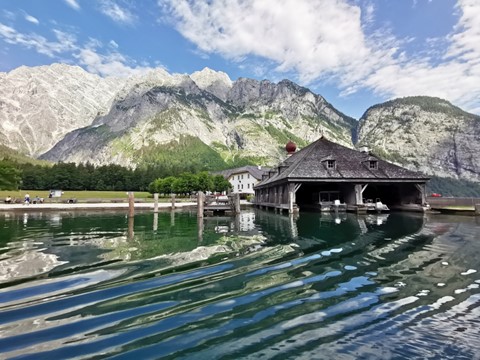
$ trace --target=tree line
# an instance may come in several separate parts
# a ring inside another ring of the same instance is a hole
[[[152,193],[156,192],[167,195],[171,193],[182,194],[187,194],[198,191],[213,191],[218,192],[227,191],[231,184],[220,175],[212,175],[205,171],[194,174],[178,168],[179,174],[171,173],[166,176],[164,167],[148,167],[132,169],[113,164],[100,166],[95,166],[91,164],[59,163],[49,166],[30,164],[21,164],[8,160],[0,160],[0,190],[15,190],[19,188],[31,190],[46,190],[51,189],[74,190],[111,191],[148,191]]]
[[[221,175],[212,175],[205,171],[196,174],[188,173],[189,172],[183,173],[178,176],[170,176],[154,180],[150,185],[148,191],[151,193],[158,193],[166,196],[172,193],[185,195],[200,191],[207,192],[220,192],[227,191],[231,188],[231,184]]]
[[[152,181],[165,175],[163,169],[158,169],[154,167],[149,167],[133,169],[114,164],[99,166],[95,166],[89,163],[84,164],[66,163],[59,163],[49,166],[30,164],[22,164],[6,159],[8,160],[0,160],[0,190],[14,190],[19,188],[33,190],[46,190],[51,189],[74,190],[119,191],[148,191],[149,186]]]
[[[19,184],[21,181],[21,171],[17,169],[14,163],[10,161],[6,160],[0,160],[0,190],[9,190],[18,189]]]

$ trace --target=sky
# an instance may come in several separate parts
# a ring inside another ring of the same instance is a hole
[[[277,82],[283,79],[289,79],[321,95],[341,112],[358,119],[372,105],[397,97],[420,95],[436,96],[447,100],[469,112],[480,114],[480,0],[197,0],[0,0],[0,72],[8,72],[20,66],[34,66],[62,63],[76,65],[101,76],[129,76],[160,67],[171,73],[191,73],[207,67],[227,73],[232,80],[244,77]]]

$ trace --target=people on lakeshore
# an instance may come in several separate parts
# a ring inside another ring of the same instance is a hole
[[[29,205],[30,203],[30,196],[27,192],[27,194],[25,194],[24,200],[24,204]]]
[[[41,203],[40,198],[38,195],[33,199],[33,204],[37,204]]]
[[[7,204],[11,204],[12,202],[12,197],[11,199],[10,195],[6,195],[8,196],[6,197],[4,202]]]

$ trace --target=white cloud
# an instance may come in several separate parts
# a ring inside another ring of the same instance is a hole
[[[112,39],[109,43],[109,47],[115,49],[106,53],[102,53],[98,50],[104,46],[98,39],[90,38],[88,42],[74,54],[80,65],[84,66],[89,72],[97,74],[104,77],[109,76],[127,77],[133,75],[145,73],[153,69],[144,63],[142,66],[135,66],[135,62],[117,51],[115,47],[112,43],[116,44]]]
[[[66,4],[75,10],[80,10],[80,6],[77,0],[64,0]]]
[[[458,0],[458,9],[461,16],[451,35],[444,41],[426,41],[422,52],[411,54],[405,50],[413,38],[400,39],[384,28],[372,32],[371,22],[375,19],[375,8],[371,0],[284,0],[280,7],[277,0],[158,0],[158,4],[170,18],[179,32],[197,46],[198,50],[204,53],[215,53],[239,63],[248,62],[251,56],[275,63],[274,70],[279,73],[296,73],[299,81],[306,84],[319,81],[327,81],[336,85],[345,97],[362,89],[369,89],[384,97],[392,97],[423,94],[442,97],[471,110],[478,109],[480,94],[480,3],[476,0]]]
[[[0,39],[3,39],[6,43],[32,49],[51,58],[64,61],[64,58],[70,56],[77,60],[78,64],[83,66],[90,72],[103,76],[117,76],[124,77],[136,74],[142,74],[153,69],[143,62],[141,67],[136,65],[135,61],[118,52],[115,47],[114,51],[105,50],[103,44],[97,39],[93,38],[89,38],[85,44],[80,45],[75,35],[56,29],[52,30],[55,39],[48,39],[35,33],[25,34],[19,32],[15,29],[0,23]],[[110,41],[109,48],[114,47]]]
[[[109,44],[110,46],[111,47],[117,49],[119,46],[114,40],[110,40]]]
[[[480,84],[480,3],[475,0],[460,0],[457,5],[461,11],[461,15],[453,33],[448,38],[449,44],[443,52],[442,62],[436,65],[431,63],[427,57],[394,62],[388,66],[382,67],[376,72],[364,80],[362,85],[372,89],[380,94],[388,94],[393,96],[424,95],[436,96],[447,99],[473,112],[479,113]]]
[[[61,53],[67,51],[72,50],[72,45],[70,42],[56,41],[49,41],[44,37],[34,33],[28,34],[19,33],[13,28],[0,23],[0,37],[6,42],[10,44],[20,45],[29,49],[33,49],[39,53],[52,58]],[[60,32],[56,35],[62,34]]]
[[[102,0],[100,3],[100,11],[114,21],[118,23],[130,25],[134,23],[136,19],[135,15],[128,9],[120,6],[112,0]]]
[[[343,71],[358,57],[366,57],[369,53],[361,27],[360,17],[362,13],[358,7],[350,5],[345,1],[329,0],[314,0],[308,1],[286,0],[279,6],[277,0],[249,1],[212,0],[208,2],[181,0],[169,0],[168,9],[177,20],[177,29],[188,39],[194,43],[204,52],[214,52],[235,60],[240,60],[247,55],[253,55],[277,61],[277,71],[281,72],[295,70],[304,81],[313,80],[322,74]]]
[[[15,13],[12,12],[4,9],[2,12],[3,17],[4,17],[9,20],[13,20],[12,21],[16,19],[16,17]]]
[[[39,24],[39,20],[36,18],[30,15],[25,13],[25,20],[26,20],[37,25]]]
[[[152,68],[143,66],[132,67],[126,64],[130,61],[121,54],[117,52],[106,54],[101,54],[90,48],[82,48],[75,56],[81,65],[85,66],[88,71],[103,76],[115,76],[126,77],[137,74],[142,74],[152,70]]]

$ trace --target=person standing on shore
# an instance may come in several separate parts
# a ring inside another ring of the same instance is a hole
[[[27,194],[25,194],[24,203],[28,205],[30,204],[30,196],[27,192]]]

